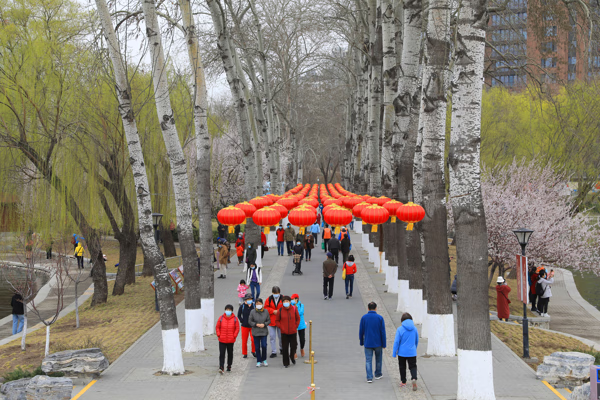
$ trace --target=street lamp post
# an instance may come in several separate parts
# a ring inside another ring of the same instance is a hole
[[[153,227],[154,227],[155,235],[155,240],[158,246],[159,240],[158,230],[157,229],[160,224],[161,219],[163,215],[164,214],[156,213],[152,213]]]
[[[523,303],[523,359],[530,359],[529,350],[529,333],[528,329],[527,306],[527,302],[526,299]],[[525,256],[525,250],[529,240],[534,230],[523,228],[519,228],[513,231],[521,247],[522,252],[522,256]],[[527,266],[524,267],[527,268]]]

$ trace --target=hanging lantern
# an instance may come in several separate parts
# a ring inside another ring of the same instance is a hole
[[[352,213],[348,210],[342,207],[338,206],[333,206],[324,216],[325,222],[332,226],[336,228],[334,233],[339,234],[340,232],[340,227],[347,225],[352,221],[353,217]]]
[[[252,217],[254,213],[257,209],[255,206],[247,202],[243,202],[235,205],[235,207],[240,209],[245,212],[246,218],[252,218]],[[245,219],[242,223],[242,225],[247,223]]]
[[[354,206],[355,206],[363,201],[361,198],[357,197],[346,197],[343,201],[343,206],[348,209],[353,210]]]
[[[268,207],[275,209],[280,213],[281,219],[283,219],[288,215],[288,211],[286,207],[285,207],[280,204],[276,203]]]
[[[270,200],[263,197],[255,197],[249,201],[249,203],[255,206],[257,210],[261,209],[271,204],[271,202]]]
[[[360,203],[353,207],[352,211],[353,215],[357,218],[361,218],[361,213],[364,208],[369,206],[372,205],[364,201]]]
[[[298,205],[298,203],[297,199],[290,197],[284,197],[277,201],[277,204],[279,204],[285,207],[289,210],[290,210]]]
[[[333,204],[336,204],[340,206],[342,205],[342,201],[337,199],[328,199],[323,202],[323,205],[326,206]]]
[[[391,217],[391,222],[394,223],[396,222],[396,213],[398,208],[404,204],[395,200],[391,200],[382,205],[384,206],[383,207],[387,209]]]
[[[305,227],[311,226],[316,220],[316,214],[310,208],[300,207],[296,207],[290,211],[288,216],[288,220],[291,224],[300,228],[299,234],[305,234]]]
[[[365,201],[371,204],[375,204],[381,206],[387,202],[389,202],[391,199],[387,197],[383,196],[379,197],[371,197]]]
[[[377,232],[377,226],[386,222],[389,217],[389,213],[384,207],[373,204],[366,207],[361,211],[360,215],[363,222],[372,225],[372,229],[371,232]]]
[[[234,227],[243,223],[246,219],[246,215],[244,211],[239,208],[233,206],[229,206],[220,210],[217,214],[217,218],[220,223],[229,227],[228,232],[230,233],[234,233]]]
[[[315,199],[311,197],[309,197],[304,199],[303,199],[298,202],[300,205],[305,204],[307,204],[315,208],[319,206],[319,202]]]
[[[264,233],[267,234],[270,232],[270,227],[278,224],[281,219],[281,215],[279,211],[270,207],[265,207],[255,212],[252,218],[255,224],[260,226],[264,228]]]
[[[423,207],[412,202],[410,202],[398,207],[396,213],[397,217],[402,221],[408,223],[407,230],[413,230],[414,223],[420,222],[425,216],[425,211]]]

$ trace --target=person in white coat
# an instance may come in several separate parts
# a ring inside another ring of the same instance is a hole
[[[545,270],[541,270],[539,279],[537,283],[541,284],[543,290],[542,293],[538,293],[539,297],[538,306],[538,310],[541,316],[545,317],[549,317],[548,312],[547,314],[550,297],[552,297],[551,286],[554,282],[554,270],[551,270],[550,273],[546,274]],[[536,291],[537,294],[537,288]]]
[[[257,267],[255,264],[251,264],[249,269],[247,269],[246,274],[246,281],[250,288],[253,300],[256,301],[260,296],[260,290],[261,292],[260,286],[262,282],[262,272],[261,267]]]

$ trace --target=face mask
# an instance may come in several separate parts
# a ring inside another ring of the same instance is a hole
[[[257,310],[261,310],[263,307],[263,305],[258,305],[257,303],[256,308]]]
[[[248,245],[248,249],[251,249],[251,245]]]
[[[301,243],[302,242],[297,242],[297,245],[300,245]]]
[[[251,269],[255,269],[256,267],[255,266],[251,266]]]
[[[280,294],[273,294],[273,296],[276,300],[277,299],[280,297]]]
[[[296,304],[296,300],[291,300],[291,302],[294,306]]]
[[[226,310],[225,313],[227,316],[231,316],[232,315],[232,311],[230,310]]]
[[[246,303],[249,305],[252,305],[253,301],[252,300],[248,300]]]
[[[279,226],[279,229],[282,229],[282,226]]]
[[[289,302],[285,302],[283,303],[284,307],[288,308],[290,305],[290,303]]]

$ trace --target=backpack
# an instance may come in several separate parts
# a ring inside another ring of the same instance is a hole
[[[542,296],[544,294],[545,290],[541,282],[538,281],[535,286],[535,291],[536,295]]]

